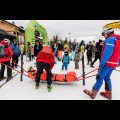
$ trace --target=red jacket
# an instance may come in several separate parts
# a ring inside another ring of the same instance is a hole
[[[11,58],[13,54],[12,50],[3,39],[1,42],[0,40],[0,44],[3,44],[7,46],[7,48],[5,48],[5,53],[3,53],[8,55],[8,57],[0,58],[0,62],[5,62],[10,61]]]
[[[111,67],[111,68],[115,68],[119,66],[120,56],[120,36],[118,35],[113,34],[109,37],[115,37],[117,39],[114,44],[113,54],[112,55],[106,63],[105,65]],[[105,48],[105,45],[102,50],[102,56]]]
[[[49,54],[46,54],[41,51],[40,51],[36,59],[36,62],[44,62],[50,64],[50,68],[51,70],[54,66],[54,56],[52,52],[48,55]]]

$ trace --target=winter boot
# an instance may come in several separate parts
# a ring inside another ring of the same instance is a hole
[[[52,88],[52,86],[51,85],[47,85],[48,92],[51,92]]]
[[[105,90],[107,91],[103,92],[100,92],[100,95],[108,99],[108,100],[112,100],[112,92],[110,91]]]
[[[83,92],[89,96],[93,99],[96,97],[97,93],[95,90],[91,90],[91,91],[85,89]]]
[[[40,86],[38,82],[37,84],[36,82],[35,89],[39,89]]]
[[[94,68],[93,64],[91,64],[90,67]]]

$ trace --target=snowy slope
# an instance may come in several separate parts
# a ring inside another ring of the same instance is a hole
[[[20,78],[20,74],[13,79],[14,80],[9,81],[6,85],[1,88],[0,89],[0,100],[92,100],[88,97],[90,96],[85,95],[83,92],[84,89],[91,89],[93,85],[95,82],[95,77],[94,77],[87,79],[86,80],[86,84],[87,85],[83,86],[82,81],[76,82],[72,84],[68,85],[58,85],[54,84],[52,85],[53,89],[51,93],[48,93],[46,88],[46,83],[41,83],[40,89],[36,90],[35,89],[35,82],[32,80],[26,77],[24,77],[24,79],[21,83]],[[120,96],[119,92],[120,88],[120,73],[115,71],[114,71],[112,76],[113,92],[113,100],[120,100]],[[62,63],[60,62],[57,63],[52,71],[52,72],[57,73],[66,73],[73,70],[77,73],[77,76],[81,76],[82,74],[82,64],[80,60],[80,70],[74,70],[74,66],[74,62],[70,62],[70,64],[68,70],[69,71],[62,71],[61,69]],[[34,67],[34,62],[25,62],[24,60],[24,68],[26,69],[29,67],[27,66],[33,65]],[[85,71],[88,72],[92,70],[94,70],[94,68],[90,68],[90,66],[85,65]],[[95,100],[106,100],[98,94]],[[99,67],[98,66],[98,60],[95,64],[95,68]],[[103,85],[100,91],[104,91],[104,83]],[[91,75],[97,73],[95,72],[93,73],[89,74]],[[86,62],[86,57],[85,60]]]

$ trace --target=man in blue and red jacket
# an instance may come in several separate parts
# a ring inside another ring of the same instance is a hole
[[[95,98],[103,83],[103,79],[105,82],[105,92],[101,92],[100,95],[110,100],[112,99],[112,86],[110,77],[114,69],[119,66],[120,62],[120,36],[115,34],[114,35],[114,30],[111,28],[104,30],[102,34],[106,40],[105,39],[104,45],[102,51],[101,57],[101,61],[97,77],[95,78],[97,79],[96,82],[93,87],[92,91],[86,90],[84,90],[84,94],[85,93],[91,97],[93,99]]]

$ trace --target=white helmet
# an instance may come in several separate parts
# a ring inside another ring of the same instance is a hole
[[[111,35],[109,34],[114,34],[114,29],[112,28],[108,28],[104,30],[103,29],[102,36],[104,36],[104,34]]]
[[[10,40],[8,39],[4,39],[5,42],[9,44],[10,44]]]

